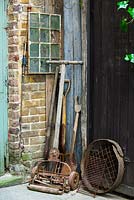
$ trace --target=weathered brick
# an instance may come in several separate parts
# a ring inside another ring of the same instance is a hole
[[[28,28],[27,23],[28,22],[25,22],[21,23],[21,28],[23,29],[27,29]],[[24,5],[23,8],[24,10]],[[26,8],[27,10],[27,7]]]
[[[41,158],[45,157],[44,156],[44,152],[40,151],[33,153],[32,154],[32,159]]]
[[[17,135],[19,133],[19,129],[17,128],[9,128],[9,133],[12,134]]]
[[[23,138],[27,138],[39,136],[39,132],[38,134],[39,131],[33,131],[35,130],[31,131],[27,131],[23,132],[22,136]]]
[[[18,47],[16,46],[9,46],[8,49],[9,54],[10,53],[14,53],[18,51]]]
[[[41,129],[43,130],[39,130],[38,133],[40,136],[46,136],[47,132],[46,129]]]
[[[16,86],[17,88],[18,84],[18,79],[12,79],[10,80],[9,81],[9,86],[13,86],[12,87]]]
[[[24,108],[25,107],[29,108],[32,107],[39,106],[40,105],[40,101],[38,100],[25,100],[27,101],[23,101]]]
[[[30,138],[30,145],[39,144],[41,144],[45,142],[45,137],[43,136],[40,136],[36,137]]]
[[[17,121],[13,121],[10,125],[11,127],[15,127],[15,128],[20,126],[19,119]]]
[[[46,106],[46,99],[44,98],[45,99],[41,99],[40,102],[40,106]]]
[[[46,127],[46,123],[44,122],[41,122],[37,123],[31,124],[31,130],[33,130],[44,129]]]
[[[19,42],[18,37],[11,37],[13,38],[9,38],[8,43],[10,45],[14,44],[18,44]]]
[[[44,92],[38,91],[31,94],[31,99],[38,99],[46,97],[45,96],[45,92],[43,91]]]
[[[20,32],[20,36],[27,36],[27,31],[25,30],[21,30]]]
[[[15,112],[13,109],[13,112],[11,114],[12,119],[15,120],[19,118],[20,116],[20,112],[15,110]]]
[[[45,114],[40,116],[39,117],[39,121],[46,121],[46,115]]]
[[[30,123],[39,122],[39,116],[24,116],[26,117],[22,117],[22,123],[29,123],[32,122]]]
[[[30,124],[23,124],[22,122],[21,129],[22,127],[22,132],[29,131],[30,129]]]
[[[24,138],[24,145],[29,145],[29,138]]]
[[[24,84],[22,85],[23,91],[26,91],[24,92],[29,91],[27,92],[32,91],[37,91],[39,89],[38,84],[34,83],[32,84]]]
[[[26,116],[29,115],[29,109],[27,108],[23,108],[22,110],[22,114],[21,112],[22,116]]]
[[[16,29],[18,29],[18,23],[16,22],[10,22],[8,25],[9,30]]]
[[[18,142],[18,136],[17,136],[13,134],[9,134],[8,136],[9,140],[9,142]]]
[[[14,21],[18,21],[18,13],[12,13],[12,11],[9,15],[9,20]]]
[[[19,31],[17,30],[10,30],[9,32],[8,30],[8,35],[9,37],[18,36],[19,35]]]
[[[9,101],[12,102],[19,102],[19,98],[20,100],[19,95],[10,95],[9,97]]]
[[[37,109],[38,108],[33,107],[29,109],[29,114],[32,115],[37,115],[38,114]]]
[[[18,69],[18,65],[19,66],[17,61],[19,60],[19,56],[17,53],[16,55],[12,53],[10,53],[8,57],[8,58],[11,63],[9,63],[8,67],[9,65],[9,69]],[[13,63],[13,61],[14,61],[14,62]],[[15,62],[16,62],[16,63],[15,64]]]
[[[19,110],[19,103],[17,103],[9,102],[9,109],[12,108],[14,110]],[[11,93],[10,92],[10,94],[11,94]]]
[[[44,149],[45,144],[41,144],[43,145],[40,144],[38,145],[29,145],[25,146],[25,151],[28,152],[36,152],[40,150],[41,151],[45,150]]]
[[[37,108],[38,115],[39,114],[45,114],[46,112],[46,107],[41,107]]]
[[[9,89],[9,93],[12,94],[19,94],[19,88],[17,87],[10,87]]]
[[[29,76],[25,76],[24,78],[24,82],[27,83],[36,83],[45,82],[46,80],[46,76],[42,75],[37,75],[39,76],[35,75],[31,75]]]
[[[45,83],[44,83],[39,83],[39,90],[43,90],[45,93],[46,85]]]
[[[28,93],[21,91],[23,92],[23,96],[22,99],[25,100],[31,100],[31,95],[32,94]]]
[[[19,142],[9,142],[9,148],[12,149],[19,149]]]
[[[46,114],[46,108],[44,107],[35,107],[37,108],[33,107],[35,108],[30,108],[30,115],[35,115],[42,114]]]

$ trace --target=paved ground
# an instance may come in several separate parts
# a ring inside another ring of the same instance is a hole
[[[10,187],[0,188],[0,200],[93,200],[95,199],[91,196],[84,195],[74,191],[72,192],[67,193],[62,195],[52,195],[50,194],[37,192],[28,190],[27,188],[27,184],[21,184],[23,185],[19,185]],[[95,200],[126,200],[126,198],[124,198],[111,194],[107,194],[104,196],[96,196]]]

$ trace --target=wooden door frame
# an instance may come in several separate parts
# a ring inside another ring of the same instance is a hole
[[[1,99],[3,104],[2,109],[3,116],[2,117],[3,125],[2,130],[3,134],[1,134],[2,138],[1,149],[0,148],[1,153],[0,164],[1,162],[0,169],[0,175],[4,173],[5,171],[5,167],[7,167],[8,163],[8,127],[8,112],[7,95],[7,73],[8,63],[8,59],[7,54],[8,56],[8,51],[7,36],[6,29],[5,29],[7,25],[7,19],[6,10],[8,1],[6,0],[2,0],[1,3],[1,10],[2,18],[1,27],[2,25],[1,34],[2,38],[1,53],[2,51],[1,58],[2,63],[1,61],[2,73],[2,80],[3,86],[1,86],[3,91],[2,90],[1,97],[2,97]]]

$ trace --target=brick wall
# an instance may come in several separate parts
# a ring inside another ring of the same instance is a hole
[[[9,124],[9,158],[10,164],[16,164],[21,162],[29,168],[32,162],[43,157],[43,151],[45,143],[46,121],[46,111],[45,107],[46,97],[45,90],[46,86],[45,81],[45,75],[27,75],[22,79],[22,68],[22,64],[23,44],[27,39],[27,8],[29,4],[32,6],[32,11],[42,12],[44,7],[44,0],[37,0],[39,1],[31,0],[10,0],[8,8],[8,19],[9,17],[8,25],[8,35],[9,69],[9,108],[8,112]]]
[[[22,159],[25,164],[29,167],[31,163],[37,159],[39,159],[43,158],[44,147],[45,143],[46,125],[46,100],[45,102],[46,96],[46,92],[45,76],[38,75],[38,76],[34,75],[32,76],[28,76],[24,77],[24,80],[22,84],[22,113],[21,133],[24,143],[24,151],[22,154]]]
[[[23,46],[27,39],[27,8],[29,5],[32,7],[31,11],[34,12],[61,13],[62,4],[62,0],[9,0],[8,11],[7,9],[8,17],[8,44],[9,66],[8,64],[9,72],[9,108],[8,112],[9,126],[9,158],[10,164],[16,164],[21,163],[28,167],[30,167],[35,161],[43,158],[44,146],[45,146],[46,124],[46,75],[30,75],[26,74],[23,78],[22,75],[22,66]],[[63,31],[62,34],[63,37]]]

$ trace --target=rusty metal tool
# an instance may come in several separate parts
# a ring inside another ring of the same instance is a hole
[[[59,60],[55,60],[49,61],[50,60],[46,61],[46,63],[51,64],[60,64],[61,70],[61,74],[59,88],[58,100],[57,111],[56,116],[55,131],[54,136],[53,147],[58,149],[59,145],[59,137],[60,133],[61,119],[62,102],[62,100],[64,89],[65,71],[66,73],[66,65],[72,64],[73,65],[81,64],[82,66],[83,62],[81,61],[75,61]]]
[[[31,184],[27,186],[28,189],[41,192],[53,194],[62,194],[65,192],[63,191],[62,191],[56,188],[53,188],[47,187],[43,185],[44,186],[40,185]]]
[[[59,67],[56,68],[55,76],[54,85],[53,89],[51,102],[49,116],[47,130],[47,134],[45,144],[45,146],[44,155],[45,153],[44,158],[46,159],[48,158],[48,154],[50,147],[50,139],[51,131],[52,123],[53,115],[55,100],[56,94],[56,90],[58,81]]]

